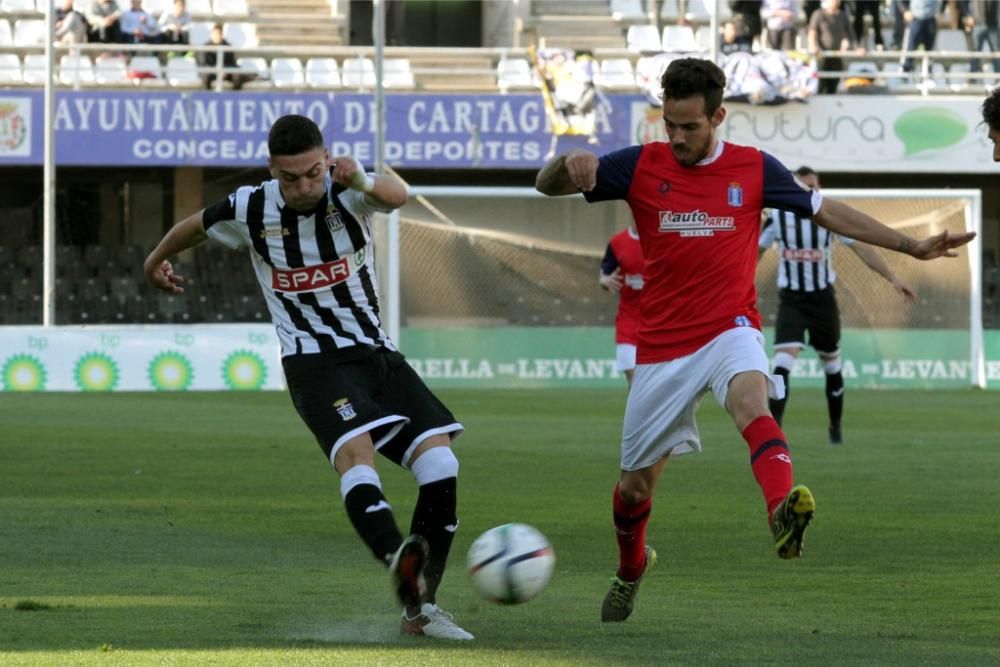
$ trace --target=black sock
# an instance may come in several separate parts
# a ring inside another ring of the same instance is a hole
[[[391,509],[381,491],[377,486],[370,484],[359,484],[351,489],[347,494],[344,501],[348,515],[355,529],[372,552],[376,559],[387,565],[402,542],[402,536],[397,526]],[[379,508],[374,511],[368,511],[373,508]]]
[[[844,396],[844,383],[842,374],[839,370],[838,372],[826,375],[826,386],[825,390],[831,427],[840,428],[840,424],[843,412]]]
[[[424,573],[427,589],[427,601],[434,604],[436,592],[441,582],[458,522],[456,514],[457,500],[457,477],[451,477],[419,486],[419,493],[411,524],[411,534],[421,534],[427,541],[431,552]]]
[[[780,399],[769,399],[769,408],[772,415],[779,426],[782,424],[783,415],[790,391],[789,376],[789,369],[782,367],[778,367],[774,369],[774,374],[782,377],[785,387],[784,397]]]

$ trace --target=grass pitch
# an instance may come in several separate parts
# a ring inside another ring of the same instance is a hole
[[[802,560],[787,563],[775,558],[759,491],[749,470],[746,446],[722,411],[708,398],[698,416],[706,451],[670,463],[656,495],[649,537],[661,560],[642,587],[633,617],[619,626],[599,623],[600,604],[616,562],[610,510],[624,391],[439,392],[468,429],[458,442],[461,528],[439,600],[478,640],[458,646],[398,635],[398,613],[382,571],[354,535],[340,502],[337,479],[283,394],[0,394],[0,665],[278,665],[473,665],[1000,664],[1000,533],[996,394],[977,392],[848,392],[844,446],[832,448],[825,443],[825,405],[819,392],[796,390],[785,418],[798,479],[811,487],[819,505]],[[556,574],[539,599],[518,607],[495,606],[477,599],[464,573],[465,550],[482,530],[511,520],[533,524],[551,538],[557,555]],[[384,487],[404,530],[416,492],[411,476],[381,462]]]

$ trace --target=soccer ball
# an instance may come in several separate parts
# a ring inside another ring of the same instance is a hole
[[[545,536],[535,528],[524,524],[510,523],[490,529],[478,537],[471,546],[468,555],[468,571],[476,590],[484,599],[503,604],[518,604],[526,602],[539,594],[546,586],[552,575],[555,562],[554,550]]]

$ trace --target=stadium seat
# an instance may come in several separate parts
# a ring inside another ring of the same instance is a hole
[[[145,11],[157,18],[166,10],[172,10],[173,6],[172,0],[143,0],[142,6]]]
[[[411,89],[415,87],[415,80],[411,68],[409,59],[405,58],[387,58],[383,60],[383,86],[386,88],[407,89]]]
[[[626,35],[627,49],[632,52],[659,52],[663,49],[660,34],[656,26],[651,25],[633,25],[628,28]]]
[[[642,19],[646,17],[642,2],[642,0],[611,0],[610,7],[612,17],[616,20],[630,20]]]
[[[127,75],[127,68],[125,59],[123,57],[111,55],[102,55],[96,60],[94,73],[96,83],[103,85],[118,85],[129,83]]]
[[[259,46],[256,24],[252,23],[226,23],[223,28],[223,34],[225,39],[233,46],[251,48]]]
[[[361,57],[344,59],[341,70],[341,78],[343,86],[347,88],[374,88],[376,81],[374,63],[370,58]]]
[[[661,0],[660,5],[660,18],[665,22],[674,23],[680,18],[679,0]]]
[[[20,19],[15,22],[13,33],[13,41],[16,46],[39,46],[44,45],[46,32],[45,21],[38,19]]]
[[[48,0],[37,0],[36,5],[37,11],[47,16],[50,7],[54,4]]]
[[[300,60],[296,58],[274,57],[271,62],[271,79],[275,87],[288,88],[302,87],[305,83],[303,68]]]
[[[668,25],[663,27],[662,38],[662,50],[665,52],[679,52],[684,53],[697,51],[701,50],[695,37],[692,28],[688,26],[672,25]]]
[[[211,0],[186,0],[186,10],[194,16],[212,16],[213,12]]]
[[[706,25],[699,28],[696,34],[696,40],[699,51],[706,52],[710,52],[713,47],[713,43],[719,43],[719,36],[712,31],[711,27]]]
[[[253,88],[270,87],[270,68],[265,58],[259,57],[242,57],[237,59],[237,63],[241,71],[257,75],[253,80],[243,86]]]
[[[128,76],[137,83],[141,82],[145,85],[165,85],[162,76],[162,70],[159,59],[155,56],[144,56],[136,55],[131,58],[128,67]]]
[[[92,61],[90,57],[86,55],[62,55],[59,61],[59,81],[64,84],[68,85],[93,84],[95,81],[95,75]]]
[[[195,46],[207,44],[210,40],[212,24],[207,22],[193,22],[190,27],[188,35],[190,44]]]
[[[910,94],[922,92],[916,84],[914,79],[908,78],[906,73],[902,69],[902,65],[897,62],[888,62],[883,65],[882,73],[885,78],[886,84],[889,92],[896,94]]]
[[[625,58],[615,58],[601,60],[599,69],[594,78],[595,85],[602,88],[632,89],[636,88],[635,75],[630,59]]]
[[[530,63],[525,59],[513,58],[504,58],[499,61],[497,68],[498,88],[503,94],[511,89],[533,89],[537,87],[534,81],[533,71]]]
[[[340,88],[341,82],[338,62],[333,58],[309,58],[306,64],[305,71],[305,80],[307,85],[314,88]]]
[[[17,84],[23,82],[20,60],[16,54],[6,53],[0,55],[0,84]]]
[[[237,16],[246,17],[249,13],[246,0],[214,0],[212,7],[215,15],[228,17]]]
[[[9,21],[6,19],[0,19],[0,46],[9,46],[14,44],[13,35]]]
[[[964,30],[958,29],[945,29],[938,31],[935,43],[934,50],[948,52],[961,52],[974,50],[971,45]]]
[[[961,75],[967,75],[972,73],[970,63],[966,62],[958,62],[951,65],[949,69],[949,87],[955,92],[963,92],[982,85],[981,81],[974,80]]]
[[[166,78],[169,84],[175,87],[198,88],[202,87],[202,80],[198,70],[198,64],[193,58],[181,56],[175,56],[169,58],[166,64]]]
[[[23,63],[22,76],[24,83],[44,85],[46,77],[46,68],[47,64],[46,57],[41,54],[28,54],[24,56]]]
[[[36,12],[38,9],[35,0],[0,0],[0,11],[7,12]]]

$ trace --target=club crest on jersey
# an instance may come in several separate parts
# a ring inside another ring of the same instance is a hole
[[[727,200],[729,205],[735,207],[741,207],[743,204],[743,190],[739,183],[731,183],[728,188],[727,193]]]
[[[334,401],[333,405],[343,421],[349,421],[357,416],[352,404],[345,398]]]
[[[325,221],[331,233],[334,233],[344,228],[344,223],[334,204],[328,204],[325,216]]]

